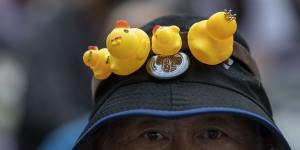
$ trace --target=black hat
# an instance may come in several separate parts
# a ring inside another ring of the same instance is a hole
[[[74,149],[87,149],[89,139],[98,129],[109,121],[125,117],[136,116],[152,116],[166,118],[176,118],[211,113],[223,113],[234,114],[254,120],[266,128],[272,134],[279,144],[279,149],[285,150],[289,150],[290,148],[287,142],[272,119],[272,112],[269,100],[261,83],[259,76],[258,70],[250,54],[249,49],[244,40],[237,34],[235,34],[234,41],[234,50],[233,54],[229,59],[222,63],[217,65],[208,65],[200,62],[192,56],[188,47],[183,43],[183,49],[180,50],[188,56],[189,66],[187,70],[174,78],[166,79],[162,79],[156,78],[149,74],[147,70],[147,63],[137,71],[132,74],[125,76],[112,75],[107,79],[101,81],[93,79],[94,108],[90,116],[88,124],[75,144]],[[164,26],[177,25],[180,29],[183,42],[186,40],[186,34],[194,23],[205,19],[203,18],[194,16],[178,15],[158,18],[141,28],[151,37],[152,35],[152,28],[157,24]],[[150,54],[149,59],[155,54]]]

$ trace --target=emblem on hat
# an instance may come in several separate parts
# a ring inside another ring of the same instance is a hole
[[[181,52],[177,53],[178,54],[167,56],[162,56],[156,55],[151,57],[148,61],[146,66],[147,70],[148,73],[152,76],[159,79],[168,79],[176,77],[184,73],[188,68],[190,63],[189,58],[185,53]]]

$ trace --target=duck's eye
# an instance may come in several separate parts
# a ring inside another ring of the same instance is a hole
[[[94,52],[90,51],[88,56],[90,60],[92,58],[93,54],[93,53]]]
[[[127,33],[130,31],[128,29],[124,29],[124,32]]]

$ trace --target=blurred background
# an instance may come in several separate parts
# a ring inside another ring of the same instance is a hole
[[[189,14],[205,16],[209,16],[215,12],[226,9],[231,9],[238,14],[238,30],[248,43],[260,69],[263,83],[272,103],[275,119],[290,143],[293,149],[300,149],[300,132],[299,128],[300,120],[300,30],[300,0],[225,0],[221,1],[216,0],[116,0],[0,0],[0,150],[69,150],[86,122],[87,115],[92,105],[90,89],[91,72],[82,64],[82,55],[88,45],[97,45],[104,48],[105,35],[112,29],[116,19],[126,19],[134,27],[139,27],[151,20],[160,16],[172,14]]]

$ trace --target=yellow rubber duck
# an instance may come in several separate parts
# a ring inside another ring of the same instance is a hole
[[[215,65],[220,63],[224,61],[230,57],[233,51],[233,35],[236,31],[237,27],[237,24],[235,20],[235,15],[231,14],[231,10],[226,11],[214,13],[208,20],[204,20],[193,24],[188,32],[188,44],[192,54],[197,59],[201,62],[210,65]]]
[[[182,41],[181,37],[179,33],[180,32],[180,28],[174,25],[170,26],[163,26],[155,25],[152,31],[153,32],[152,41],[152,50],[155,54],[163,56],[167,56],[174,55],[177,53],[178,53],[182,46]]]
[[[101,80],[108,78],[111,75],[112,71],[110,68],[110,55],[107,48],[103,48],[99,50],[98,47],[94,46],[89,46],[88,50],[84,53],[83,58],[84,63],[93,71],[94,75],[95,78]]]
[[[120,75],[128,75],[134,72],[140,68],[145,62],[149,54],[150,48],[150,40],[148,36],[143,30],[136,28],[130,28],[127,21],[123,20],[118,20],[116,23],[115,27],[112,31],[108,36],[106,40],[106,45],[110,54],[111,54],[111,68],[114,73]]]

